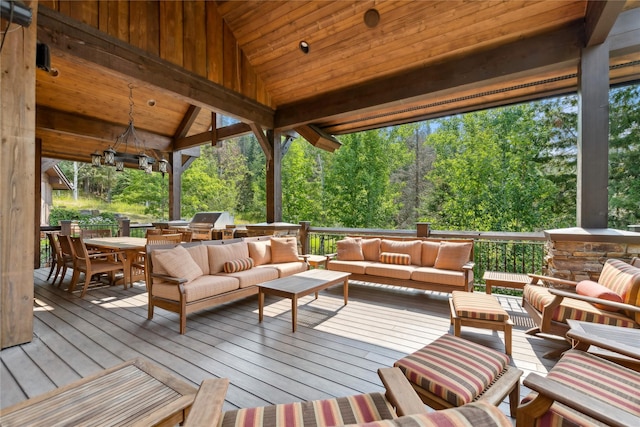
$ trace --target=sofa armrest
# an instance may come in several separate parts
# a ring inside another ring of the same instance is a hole
[[[532,390],[538,392],[538,396],[532,400],[520,406],[517,413],[517,426],[535,426],[535,419],[546,413],[548,409],[554,401],[562,404],[599,421],[612,426],[623,426],[638,425],[640,419],[634,415],[584,392],[574,389],[548,378],[532,373],[524,379],[523,384]]]
[[[570,291],[558,289],[550,288],[548,292],[552,294],[562,298],[570,298],[587,302],[593,304],[599,304],[614,308],[618,310],[626,310],[634,312],[640,312],[640,307],[628,304],[582,295]]]
[[[151,273],[150,277],[155,278],[157,278],[177,285],[185,283],[188,281],[186,278],[178,278],[162,274],[156,273]]]
[[[212,378],[203,380],[197,393],[184,426],[201,427],[209,426],[214,427],[218,425],[223,413],[222,409],[229,384],[229,380],[225,378],[214,379]]]
[[[549,282],[553,283],[576,287],[577,283],[578,282],[553,277],[534,274],[528,274],[528,275],[532,280],[533,278],[532,284],[537,284],[536,282],[540,280]]]
[[[419,397],[405,376],[400,369],[396,367],[390,368],[382,368],[378,369],[378,374],[386,390],[386,395],[387,399],[395,408],[398,416],[426,413],[425,405]]]
[[[462,266],[463,271],[464,270],[473,270],[475,266],[475,262],[471,261],[470,261],[466,263]]]
[[[327,262],[328,261],[337,257],[337,253],[332,253],[328,254],[325,254],[325,257],[327,258]]]

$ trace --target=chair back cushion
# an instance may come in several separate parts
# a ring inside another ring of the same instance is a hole
[[[640,306],[640,268],[635,267],[623,261],[616,259],[610,259],[605,262],[599,278],[598,283],[608,288],[617,294],[620,295],[624,303],[636,306]],[[636,323],[640,323],[640,312],[634,312],[628,311],[624,313],[634,319]]]
[[[583,352],[569,349],[548,373],[547,378],[552,379],[569,387],[586,393],[596,395],[598,399],[640,417],[640,373],[599,357]],[[578,425],[601,425],[596,421],[561,404],[554,403],[548,412],[537,420],[537,425],[551,426]],[[525,398],[522,403],[526,403],[534,398],[536,394],[532,393]]]

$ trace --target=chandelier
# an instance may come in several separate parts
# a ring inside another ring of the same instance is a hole
[[[153,163],[158,163],[157,170],[162,173],[163,178],[168,168],[168,162],[165,158],[159,159],[147,155],[144,142],[140,141],[138,137],[134,126],[133,111],[134,106],[133,95],[133,85],[129,83],[129,123],[126,129],[116,139],[114,144],[102,152],[102,154],[97,151],[91,154],[91,162],[93,167],[108,166],[115,166],[115,170],[120,172],[124,170],[124,166],[125,162],[133,162],[137,163],[139,169],[151,174],[153,170]],[[130,142],[138,153],[134,155],[128,153],[127,150]],[[124,150],[119,151],[117,150],[124,144]]]

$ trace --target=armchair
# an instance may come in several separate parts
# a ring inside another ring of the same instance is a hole
[[[575,291],[579,283],[557,278],[529,274],[535,283],[525,285],[523,296],[523,306],[532,318],[537,326],[526,333],[535,335],[541,333],[564,337],[569,328],[567,319],[579,320],[615,326],[639,328],[640,324],[640,268],[617,259],[610,259],[605,262],[597,284],[609,294],[614,293],[618,301],[614,301],[595,296],[580,294]],[[540,281],[546,282],[552,285],[564,285],[565,289],[544,286],[538,283]]]

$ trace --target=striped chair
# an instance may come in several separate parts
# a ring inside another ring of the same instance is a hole
[[[397,368],[386,368],[378,371],[386,389],[386,393],[374,393],[306,402],[298,402],[254,408],[246,408],[224,412],[221,409],[228,384],[227,379],[210,379],[203,382],[197,394],[186,422],[184,426],[249,427],[319,427],[340,426],[377,427],[410,426],[414,427],[465,426],[512,427],[512,422],[494,406],[486,402],[479,402],[448,410],[427,413],[423,404],[415,394],[402,374]]]
[[[557,278],[534,275],[530,275],[536,283],[525,285],[523,296],[523,306],[531,316],[537,326],[526,333],[533,335],[540,333],[564,337],[569,328],[567,319],[579,320],[615,326],[640,328],[640,268],[616,259],[610,259],[605,262],[596,285],[619,296],[618,302],[581,294],[569,290],[577,289],[579,283]],[[540,281],[555,286],[566,287],[561,289],[539,285]]]
[[[536,374],[530,374],[522,383],[534,391],[523,400],[517,411],[517,427],[617,425],[640,426],[640,373],[612,362],[585,352],[569,349],[544,378]]]

